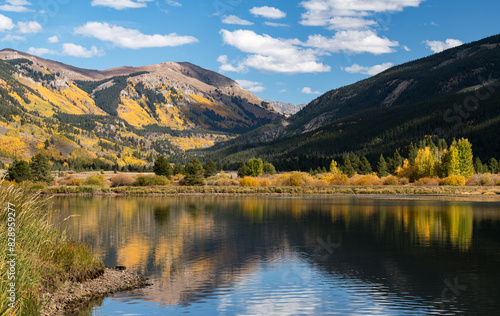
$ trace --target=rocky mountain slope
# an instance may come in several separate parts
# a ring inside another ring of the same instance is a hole
[[[158,125],[180,130],[196,128],[234,132],[248,131],[275,118],[280,115],[270,106],[229,78],[189,63],[179,63],[169,62],[141,67],[122,67],[100,71],[79,68],[5,48],[0,53],[0,59],[12,66],[14,70],[12,76],[29,90],[22,97],[15,90],[10,93],[27,109],[48,117],[56,113],[110,115],[122,118],[133,126]]]
[[[296,105],[292,103],[287,103],[279,101],[274,101],[270,100],[264,100],[264,102],[266,102],[270,104],[279,112],[285,115],[291,115],[295,114],[307,105],[308,104],[304,104]]]
[[[408,144],[427,138],[443,138],[450,143],[454,138],[467,137],[474,146],[474,154],[484,160],[500,156],[500,34],[479,41],[453,48],[431,56],[397,66],[375,76],[348,86],[332,90],[317,98],[285,122],[281,121],[260,128],[212,148],[207,155],[216,159],[222,159],[227,165],[233,165],[242,160],[257,156],[273,162],[280,170],[307,170],[311,167],[323,166],[328,167],[332,158],[340,160],[347,151],[367,156],[374,164],[381,154],[390,155],[397,149],[404,153]]]

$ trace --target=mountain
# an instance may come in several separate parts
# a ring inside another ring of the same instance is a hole
[[[79,68],[10,49],[0,50],[0,161],[9,162],[14,158],[28,158],[42,150],[55,161],[75,163],[77,168],[97,168],[102,164],[109,166],[142,166],[159,154],[182,154],[185,150],[209,147],[217,143],[271,122],[282,117],[273,107],[241,87],[232,79],[192,64],[168,62],[142,67],[121,67],[101,71]]]
[[[353,152],[366,156],[374,163],[380,154],[391,155],[396,148],[405,153],[410,142],[418,142],[425,138],[443,138],[449,142],[455,137],[468,137],[474,146],[474,153],[482,159],[500,158],[500,34],[479,41],[464,45],[424,58],[397,66],[375,76],[348,86],[332,90],[317,98],[289,119],[265,126],[222,144],[217,145],[208,152],[208,156],[222,159],[227,165],[233,165],[245,158],[256,156],[269,160],[282,170],[291,169],[307,170],[311,167],[323,166],[327,167],[332,158],[341,160],[345,152]]]
[[[26,100],[17,95],[20,103],[30,111],[35,111],[47,117],[56,113],[109,115],[118,117],[137,127],[155,124],[180,130],[196,128],[232,132],[247,131],[276,118],[279,114],[257,97],[229,78],[189,63],[179,63],[169,62],[141,67],[121,67],[101,71],[78,68],[9,49],[5,49],[0,52],[0,59],[12,66],[14,79],[34,92],[25,93]]]
[[[283,114],[286,115],[291,115],[295,114],[299,111],[304,107],[307,105],[305,104],[296,105],[292,103],[287,103],[279,101],[273,101],[267,99],[263,101],[266,102],[272,105],[278,112]]]

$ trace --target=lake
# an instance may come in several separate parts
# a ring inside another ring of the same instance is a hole
[[[54,197],[53,222],[66,228],[70,238],[90,244],[106,266],[125,265],[127,269],[149,277],[154,285],[144,289],[112,295],[87,310],[84,315],[266,315],[497,315],[500,308],[500,202],[476,202],[429,199],[368,198],[352,197],[323,198],[225,197],[201,197]]]

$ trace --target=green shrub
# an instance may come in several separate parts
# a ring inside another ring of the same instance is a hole
[[[134,181],[133,186],[164,186],[170,184],[170,182],[167,177],[163,176],[151,175],[141,175]]]
[[[88,177],[87,177],[84,182],[85,185],[89,185],[102,186],[100,187],[105,186],[105,177],[102,175],[93,175]]]

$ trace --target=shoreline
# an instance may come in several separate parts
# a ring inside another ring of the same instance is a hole
[[[127,187],[104,188],[88,186],[84,187],[49,187],[41,190],[42,194],[49,196],[169,196],[257,196],[280,197],[313,197],[350,196],[410,198],[422,197],[443,198],[479,198],[483,200],[493,200],[500,201],[500,186],[338,186],[316,187],[240,187],[231,186],[225,187],[203,186],[196,187],[176,186]]]
[[[148,278],[127,271],[108,268],[105,268],[104,273],[100,276],[96,278],[82,282],[67,282],[53,293],[45,293],[43,296],[44,305],[40,315],[43,316],[73,315],[87,308],[91,307],[92,303],[103,299],[107,296],[111,295],[117,292],[134,290],[149,286]]]

